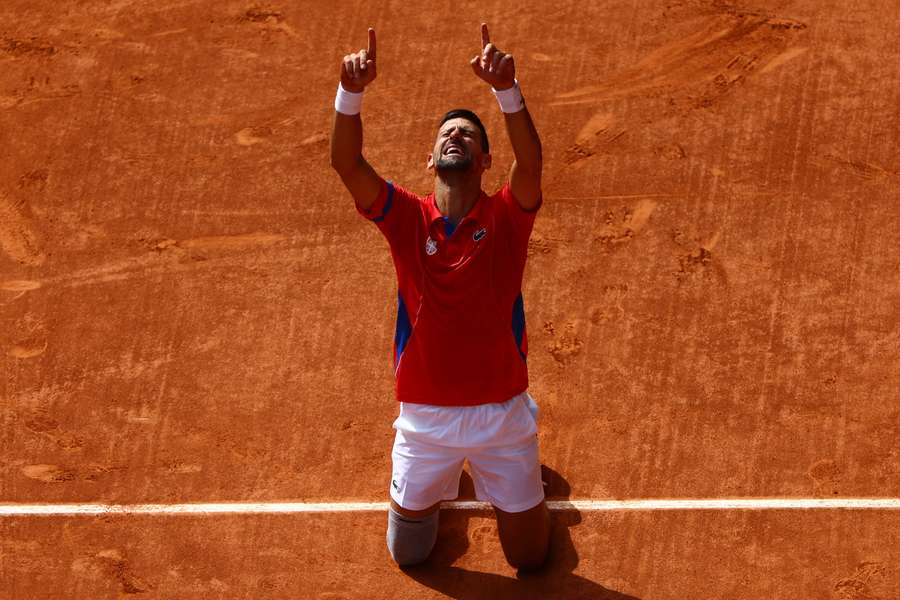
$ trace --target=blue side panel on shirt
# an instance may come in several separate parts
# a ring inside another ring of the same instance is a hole
[[[386,182],[387,186],[387,197],[384,208],[381,214],[373,219],[373,222],[379,222],[383,220],[388,213],[392,206],[394,191],[394,187],[392,182]]]
[[[412,327],[406,307],[401,295],[398,292],[398,308],[396,324],[395,341],[395,368],[399,363],[400,359],[410,337],[412,332]]]
[[[525,320],[523,294],[520,292],[514,303],[512,313],[512,330],[520,356],[523,360],[527,359],[522,347],[525,330]]]

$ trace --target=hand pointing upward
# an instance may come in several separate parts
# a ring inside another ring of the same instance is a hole
[[[359,52],[344,56],[341,71],[340,84],[347,92],[362,92],[364,88],[376,78],[376,37],[374,29],[368,28],[368,44],[367,49],[360,49]]]
[[[470,63],[476,75],[488,83],[497,91],[510,88],[515,84],[515,66],[513,56],[502,52],[490,41],[487,23],[481,23],[482,53],[473,58]]]

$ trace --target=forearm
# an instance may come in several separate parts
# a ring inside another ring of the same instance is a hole
[[[330,153],[331,165],[343,178],[365,162],[362,156],[362,122],[359,114],[361,109],[363,90],[376,78],[376,39],[374,29],[368,28],[368,48],[352,54],[345,55],[342,63],[340,81],[335,99],[335,113],[332,132]]]
[[[524,103],[515,75],[515,63],[512,55],[501,52],[490,41],[487,25],[482,23],[481,29],[482,37],[482,54],[471,59],[470,63],[476,75],[491,85],[504,116],[507,131],[515,156],[515,163],[521,174],[533,175],[539,180],[542,164],[542,153],[540,139],[530,115]]]
[[[331,140],[331,166],[338,172],[346,171],[355,167],[362,161],[362,150],[363,134],[360,114],[348,115],[335,111]]]
[[[360,209],[368,210],[377,199],[384,181],[365,160],[362,155],[363,132],[360,114],[363,90],[376,78],[376,41],[374,29],[368,28],[368,48],[344,57],[341,70],[341,82],[335,97],[335,108],[330,149],[330,162]]]
[[[516,162],[518,168],[529,173],[540,174],[542,167],[542,150],[541,141],[527,108],[515,112],[503,113],[507,132],[514,154]]]

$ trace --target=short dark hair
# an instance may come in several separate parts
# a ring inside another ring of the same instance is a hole
[[[462,108],[458,108],[449,111],[443,116],[439,124],[439,127],[449,120],[456,118],[460,118],[465,119],[475,124],[480,131],[481,135],[481,142],[482,149],[485,153],[489,153],[489,145],[487,133],[485,128],[478,116],[473,111]]]

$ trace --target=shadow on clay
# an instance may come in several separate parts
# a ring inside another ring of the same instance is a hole
[[[577,511],[553,512],[550,551],[547,563],[540,571],[512,577],[463,569],[452,565],[469,547],[468,535],[470,511],[442,511],[437,545],[428,560],[421,565],[402,569],[404,573],[421,584],[457,600],[555,598],[605,600],[640,600],[635,597],[606,588],[573,572],[578,564],[579,558],[568,529],[581,523],[581,514]],[[560,500],[569,498],[570,490],[568,483],[560,474],[542,465],[543,479],[547,485],[546,494],[548,499]],[[472,497],[473,486],[468,474],[464,472],[460,485],[460,498]]]

